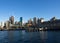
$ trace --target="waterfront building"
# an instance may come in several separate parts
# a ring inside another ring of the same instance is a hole
[[[4,24],[5,28],[8,29],[10,28],[10,22],[8,21],[7,20]]]
[[[45,28],[50,29],[60,29],[60,19],[55,19],[55,17],[53,18],[49,21],[45,21],[42,23],[41,23],[39,27],[41,27],[42,29],[42,26],[45,30]]]
[[[35,26],[37,24],[37,20],[35,16],[33,19],[33,25]]]
[[[30,26],[32,26],[32,19],[31,19],[29,20],[28,21],[28,25],[27,23],[28,28]]]
[[[15,21],[15,25],[18,25],[18,23],[19,22]]]
[[[2,23],[1,21],[0,24],[1,28],[3,24]]]
[[[40,18],[40,23],[43,23],[44,22],[44,18]]]
[[[56,19],[56,17],[54,17],[49,20],[51,21],[55,21]]]
[[[20,18],[20,22],[19,20],[20,24],[20,27],[22,27],[23,20],[22,22],[23,18],[21,16]]]
[[[38,17],[37,22],[37,26],[41,25],[40,24],[40,19]]]
[[[38,17],[37,21],[37,24],[40,24],[40,19]]]
[[[14,24],[14,16],[11,16],[9,19],[10,23],[13,24]]]
[[[28,19],[28,24],[32,24],[32,19],[30,19],[29,21]]]
[[[4,25],[4,22],[0,22],[0,29],[3,29]]]
[[[20,27],[20,23],[16,21],[15,23],[15,27],[18,28]]]

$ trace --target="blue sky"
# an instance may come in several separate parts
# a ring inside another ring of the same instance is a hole
[[[19,18],[22,17],[23,17],[23,20],[26,21],[31,18],[35,17],[40,18],[42,17],[46,19],[44,20],[48,20],[55,16],[58,18],[60,18],[60,0],[0,0],[0,21],[4,21],[8,20],[10,16],[14,16],[15,17],[15,21],[19,21]]]

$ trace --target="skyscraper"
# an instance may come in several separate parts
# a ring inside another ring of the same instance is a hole
[[[33,25],[35,26],[37,24],[37,20],[35,16],[33,19]]]
[[[14,24],[14,16],[11,16],[9,19],[11,24]]]
[[[38,18],[37,23],[39,26],[40,23],[40,19]]]
[[[7,20],[4,24],[5,28],[8,29],[10,28],[10,22],[8,21]]]
[[[22,17],[20,17],[20,25],[22,28]]]
[[[28,19],[28,24],[32,24],[32,19],[30,19],[29,21]]]

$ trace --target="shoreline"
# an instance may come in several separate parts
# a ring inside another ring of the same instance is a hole
[[[60,29],[41,29],[43,30],[35,29],[1,29],[0,31],[18,31],[22,30],[29,31],[34,31],[32,32],[37,31],[60,31]]]

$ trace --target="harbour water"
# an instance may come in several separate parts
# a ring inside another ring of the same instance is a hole
[[[45,31],[33,32],[25,32],[25,30],[21,30],[19,31],[0,31],[0,43],[60,43],[60,31]]]

